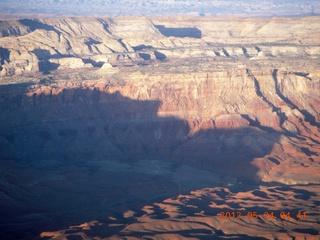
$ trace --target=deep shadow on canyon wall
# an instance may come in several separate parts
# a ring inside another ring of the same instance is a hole
[[[143,101],[134,100],[123,96],[118,92],[108,93],[108,85],[103,88],[87,87],[63,89],[47,87],[30,95],[27,84],[2,86],[0,90],[0,161],[13,163],[7,166],[19,166],[17,178],[25,178],[33,171],[58,173],[60,177],[67,172],[77,171],[77,173],[64,184],[75,183],[83,176],[88,181],[68,186],[67,192],[60,192],[54,188],[34,187],[26,188],[18,182],[12,182],[15,176],[9,176],[11,186],[6,186],[9,180],[3,179],[0,190],[8,197],[0,204],[4,207],[0,221],[0,232],[4,231],[15,232],[21,237],[27,228],[35,235],[48,230],[55,230],[93,220],[102,216],[95,216],[94,212],[103,212],[107,216],[110,212],[120,218],[122,213],[131,208],[139,209],[153,199],[172,197],[178,194],[172,182],[162,176],[152,176],[147,173],[134,173],[118,172],[112,169],[105,175],[94,168],[86,168],[86,163],[92,161],[114,161],[132,164],[141,160],[149,161],[156,160],[169,162],[174,165],[185,164],[224,176],[236,177],[238,180],[251,182],[256,180],[257,168],[251,164],[254,158],[262,157],[269,153],[279,138],[278,133],[271,133],[250,127],[230,130],[226,129],[213,129],[200,131],[194,135],[189,135],[190,127],[186,120],[173,117],[159,117],[158,112],[161,100]],[[42,220],[35,224],[22,226],[19,222],[24,216],[44,211],[49,220]],[[87,210],[81,214],[68,212],[68,206],[76,207],[78,203],[80,207],[86,206]],[[110,203],[99,206],[95,191],[107,198]],[[59,211],[69,216],[68,221],[55,220],[55,214]],[[32,191],[42,194],[41,198],[32,196]],[[80,202],[79,196],[86,196],[86,202]],[[53,199],[57,199],[63,203],[56,204]],[[66,188],[62,182],[61,189]],[[76,191],[79,195],[71,195]],[[26,192],[21,194],[14,191]],[[62,198],[59,194],[67,196]]]

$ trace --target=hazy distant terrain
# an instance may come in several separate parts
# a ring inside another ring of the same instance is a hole
[[[24,1],[16,0],[2,0],[0,3],[0,15],[2,18],[7,17],[23,17],[35,15],[40,16],[52,15],[57,16],[70,15],[81,16],[79,15],[112,16],[142,16],[189,15],[212,16],[285,16],[312,15],[316,15],[320,13],[320,2],[316,0],[309,1],[295,0],[276,1],[274,0],[265,1],[255,0],[241,0],[237,1],[229,0],[224,1],[210,0],[150,0],[142,1],[122,0],[118,1],[114,0],[99,0],[95,1],[91,0],[52,0],[48,1],[44,0],[28,0]]]

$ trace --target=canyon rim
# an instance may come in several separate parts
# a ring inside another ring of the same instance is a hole
[[[319,239],[320,229],[320,40],[319,35],[320,17],[316,16],[316,3],[312,2],[313,16],[237,16],[229,17],[204,14],[173,16],[122,16],[114,17],[64,16],[28,17],[18,18],[5,16],[0,22],[0,177],[0,239]]]

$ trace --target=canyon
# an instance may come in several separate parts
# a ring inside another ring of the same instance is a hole
[[[13,19],[0,21],[0,172],[0,200],[1,204],[0,233],[3,239],[235,239],[317,239],[320,233],[320,58],[319,17],[283,18],[229,18],[184,16],[180,17],[51,18]],[[242,218],[222,216],[227,212],[241,213]]]

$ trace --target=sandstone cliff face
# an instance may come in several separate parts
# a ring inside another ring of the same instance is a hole
[[[3,131],[15,138],[14,142],[6,141],[6,145],[12,150],[11,156],[20,159],[58,158],[62,160],[67,156],[86,156],[87,150],[95,158],[105,157],[113,159],[120,156],[124,159],[137,159],[141,158],[162,159],[186,163],[215,171],[217,166],[226,165],[225,171],[217,170],[227,175],[235,175],[228,166],[236,164],[232,158],[242,159],[241,153],[246,159],[248,155],[258,158],[276,157],[284,164],[288,164],[292,161],[304,161],[303,156],[300,160],[289,157],[290,152],[282,152],[284,148],[300,151],[307,143],[299,137],[313,141],[312,148],[316,148],[319,137],[318,124],[319,78],[301,77],[301,74],[276,70],[255,70],[243,69],[233,71],[177,74],[167,73],[160,76],[143,75],[139,78],[135,78],[136,73],[122,73],[115,78],[126,77],[121,84],[114,84],[110,78],[84,82],[70,81],[58,81],[52,86],[40,86],[18,93],[14,91],[9,94],[4,90],[1,100]],[[259,166],[258,177],[250,174],[250,169],[238,172],[240,178],[270,178],[269,173],[273,166]],[[24,124],[30,124],[32,130],[22,130]],[[34,140],[29,142],[25,135],[31,135]],[[55,127],[46,129],[47,122]],[[293,137],[296,142],[297,146],[291,142]],[[273,148],[277,145],[281,146],[279,150]],[[39,150],[34,152],[30,145]],[[105,144],[113,149],[104,148]],[[88,128],[92,125],[92,133]]]

